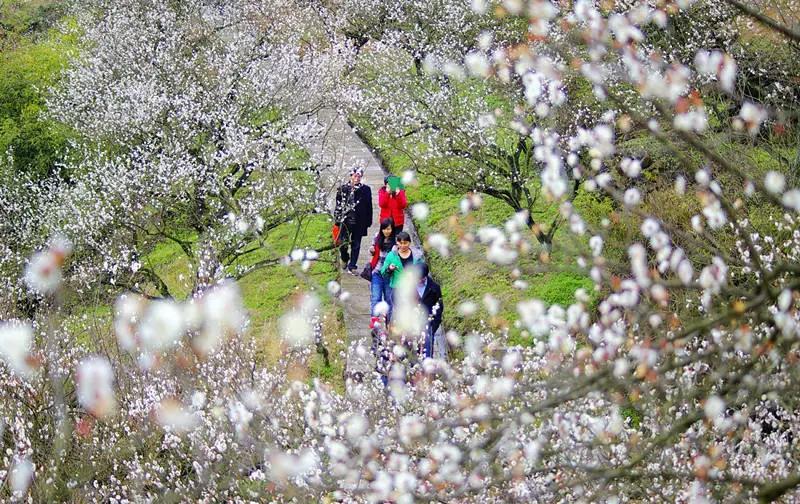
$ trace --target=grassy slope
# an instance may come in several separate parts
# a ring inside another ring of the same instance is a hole
[[[445,305],[445,327],[461,331],[478,330],[487,326],[496,329],[508,328],[514,342],[530,343],[513,324],[517,320],[516,303],[524,299],[538,298],[550,304],[568,305],[574,301],[574,292],[579,288],[591,289],[593,283],[583,275],[567,271],[524,274],[524,279],[529,285],[525,290],[512,289],[511,269],[492,264],[485,260],[485,248],[479,247],[470,254],[457,253],[446,259],[430,249],[427,254],[433,276],[442,286]],[[430,178],[421,176],[418,185],[407,189],[409,204],[424,202],[429,205],[430,214],[426,222],[414,221],[422,238],[431,233],[443,233],[449,237],[452,247],[457,247],[458,239],[464,229],[489,225],[501,227],[514,214],[506,204],[485,196],[481,208],[465,217],[459,214],[459,202],[464,195],[448,187],[435,184]],[[413,160],[381,139],[363,122],[358,125],[367,140],[379,154],[390,172],[400,174],[414,165]],[[571,244],[562,239],[562,234],[557,234],[550,264],[554,268],[574,266],[574,257],[567,252]],[[497,316],[491,318],[483,305],[483,296],[489,293],[501,302],[501,309]],[[600,214],[600,209],[607,204],[582,194],[576,204]],[[482,308],[472,317],[461,316],[457,310],[458,305],[467,301],[475,302]],[[540,266],[536,246],[533,251],[521,264],[524,271]],[[543,207],[543,211],[552,212],[556,210]],[[536,240],[528,236],[533,244]]]
[[[269,364],[277,362],[284,353],[284,347],[278,335],[277,320],[291,304],[295,294],[301,291],[318,291],[323,299],[323,331],[326,348],[330,351],[331,361],[329,366],[325,366],[321,355],[315,354],[309,364],[309,377],[319,377],[341,390],[344,363],[340,355],[345,345],[345,335],[341,310],[324,296],[326,284],[337,276],[332,252],[325,252],[311,267],[308,272],[300,273],[295,266],[275,265],[256,270],[238,281],[250,319],[249,336],[255,338],[263,362]],[[289,222],[270,232],[265,247],[247,258],[248,263],[285,254],[298,247],[321,248],[327,245],[330,222],[324,215],[314,215],[297,222]],[[112,326],[112,310],[107,298],[86,299],[69,319],[67,326],[81,344],[89,348],[96,349],[113,341]],[[188,260],[178,245],[173,242],[162,242],[145,257],[144,261],[156,271],[180,300],[188,297],[191,274]]]
[[[494,328],[511,328],[512,341],[529,342],[514,328],[516,303],[522,299],[538,298],[549,304],[566,305],[573,302],[574,292],[579,288],[591,289],[593,283],[583,274],[567,271],[529,273],[539,265],[537,250],[522,261],[523,277],[529,284],[525,290],[512,289],[509,269],[489,264],[483,256],[483,248],[469,255],[458,254],[450,258],[443,258],[428,250],[429,260],[434,277],[442,284],[446,307],[445,314],[446,327],[463,331],[482,328],[485,323]],[[678,195],[673,189],[673,181],[680,172],[688,178],[693,177],[673,154],[658,141],[645,133],[633,132],[620,140],[619,154],[641,157],[649,156],[653,161],[636,184],[646,190],[642,211],[659,215],[666,221],[681,228],[701,209],[696,199]],[[427,234],[436,232],[446,234],[454,247],[464,229],[488,225],[502,226],[512,214],[511,209],[503,203],[490,197],[483,197],[484,205],[468,217],[459,216],[458,209],[463,194],[422,175],[419,186],[408,188],[409,203],[424,202],[429,205],[430,215],[426,222],[415,222],[423,240]],[[624,264],[627,252],[620,244],[642,239],[639,231],[640,219],[619,208],[609,199],[580,189],[573,203],[580,215],[596,230],[604,217],[611,219],[611,226],[604,231],[606,238],[605,257],[613,262]],[[792,175],[777,159],[776,154],[791,160],[796,152],[781,142],[755,144],[749,137],[710,132],[707,139],[726,158],[735,159],[740,167],[756,179],[762,179],[767,170],[777,170]],[[416,167],[416,162],[407,153],[410,149],[397,148],[391,139],[383,137],[364,119],[356,118],[355,122],[366,140],[380,155],[389,171],[398,174]],[[571,269],[575,264],[575,250],[585,253],[585,241],[573,243],[566,232],[560,231],[556,235],[548,266],[556,270]],[[498,317],[489,317],[483,306],[476,316],[465,318],[457,314],[456,307],[464,301],[472,301],[480,305],[484,294],[490,294],[502,302]],[[769,218],[775,213],[757,200],[749,201],[750,218],[759,228],[770,229]],[[739,182],[724,174],[717,174],[722,184],[741,193]],[[557,210],[552,206],[542,206],[538,221],[547,222]],[[732,246],[732,237],[722,231],[717,238],[721,243]],[[690,152],[700,167],[704,161],[698,153]]]

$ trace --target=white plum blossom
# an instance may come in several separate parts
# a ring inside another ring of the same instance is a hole
[[[677,270],[677,274],[679,278],[684,285],[690,284],[693,278],[693,268],[689,260],[683,258],[678,265]]]
[[[27,492],[33,480],[35,472],[35,467],[31,460],[27,457],[17,457],[15,460],[8,474],[8,482],[14,498],[20,500]]]
[[[673,123],[675,128],[679,130],[696,132],[699,133],[705,131],[708,126],[708,117],[703,107],[697,107],[691,109],[688,111],[676,114]]]
[[[237,285],[231,282],[225,282],[208,289],[196,302],[200,304],[201,310],[202,322],[191,342],[196,352],[204,356],[217,349],[227,336],[238,335],[244,330],[247,319],[240,293]]]
[[[138,338],[136,332],[136,327],[146,306],[146,302],[143,297],[132,293],[127,293],[120,296],[117,300],[114,306],[114,329],[119,343],[122,348],[129,352],[135,351],[138,347]]]
[[[432,233],[427,235],[426,240],[426,244],[431,248],[436,251],[443,257],[449,257],[450,254],[449,249],[449,240],[444,234],[440,233]]]
[[[427,316],[417,302],[418,296],[416,289],[419,282],[419,274],[415,268],[411,270],[403,272],[398,283],[395,288],[393,294],[392,317],[392,330],[400,334],[413,335],[418,335],[422,333],[427,323]]]
[[[681,176],[676,177],[674,187],[675,192],[679,195],[684,195],[686,190],[686,178],[681,175]]]
[[[318,317],[319,305],[319,301],[317,297],[311,294],[305,294],[296,302],[296,307],[282,316],[279,322],[281,337],[287,342],[293,346],[302,347],[306,346],[314,340],[316,333],[315,321]]]
[[[713,229],[718,229],[728,222],[727,215],[723,208],[718,198],[708,196],[706,199],[706,203],[703,208],[703,213],[709,226]]]
[[[800,189],[794,189],[789,190],[784,193],[781,199],[782,204],[787,207],[797,212],[800,212]]]
[[[138,342],[143,350],[154,352],[161,352],[176,345],[185,332],[184,312],[178,303],[170,300],[158,300],[150,303],[144,312],[137,329]]]
[[[641,161],[637,159],[625,158],[620,162],[620,169],[630,178],[635,178],[639,176],[641,172]]]
[[[784,175],[779,172],[775,171],[769,171],[764,178],[764,185],[768,191],[774,194],[778,194],[783,193],[786,185]]]
[[[509,265],[514,263],[518,256],[518,252],[512,248],[504,239],[493,240],[487,249],[486,254],[487,261],[502,265]]]
[[[30,259],[25,270],[25,283],[31,291],[41,294],[49,294],[55,291],[62,281],[61,260],[61,256],[48,250],[34,254]]]
[[[768,118],[768,113],[764,108],[752,102],[747,101],[743,104],[738,117],[734,122],[734,126],[740,129],[745,129],[752,135],[756,135],[758,132],[762,123]]]
[[[415,203],[411,208],[411,212],[414,219],[418,220],[423,221],[428,219],[430,213],[429,206],[425,203]]]
[[[712,395],[706,399],[703,407],[704,415],[715,423],[718,423],[722,417],[725,411],[725,403],[718,395]]]
[[[543,336],[549,331],[550,327],[546,314],[546,309],[544,303],[539,300],[528,300],[517,303],[517,311],[523,324],[535,336]]]
[[[468,53],[465,57],[465,65],[471,75],[484,78],[489,76],[490,68],[489,62],[485,55],[480,52],[475,51]]]
[[[705,267],[701,272],[699,278],[699,282],[702,287],[714,294],[718,294],[727,281],[728,268],[725,262],[720,257],[714,257],[712,260],[712,264]]]
[[[731,56],[720,51],[710,51],[702,50],[697,52],[694,62],[697,70],[701,75],[708,75],[716,77],[719,81],[721,88],[729,93],[733,92],[737,70],[737,65]]]
[[[601,255],[604,243],[602,237],[596,235],[591,237],[589,241],[589,245],[592,251],[592,256],[597,257]]]
[[[33,345],[33,328],[29,323],[18,321],[9,321],[0,323],[0,359],[13,371],[23,378],[30,378],[34,372],[34,368],[31,363],[31,353]]]
[[[153,413],[155,421],[167,431],[177,434],[184,434],[193,430],[199,425],[200,420],[196,413],[191,411],[179,402],[173,399],[165,399],[158,404]]]
[[[638,205],[641,201],[641,195],[638,189],[634,188],[630,188],[625,191],[623,196],[623,200],[625,205],[629,207],[634,207]]]
[[[82,406],[94,416],[100,418],[107,417],[116,411],[117,405],[113,387],[114,374],[110,363],[105,357],[94,356],[84,359],[79,365],[76,373],[77,393],[78,400]]]
[[[464,301],[458,305],[457,310],[459,314],[463,317],[469,317],[475,314],[478,310],[478,306],[475,302],[471,301]]]
[[[380,316],[387,315],[390,309],[389,304],[385,301],[381,301],[376,304],[372,314],[374,316]]]

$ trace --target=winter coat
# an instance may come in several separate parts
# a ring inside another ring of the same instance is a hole
[[[373,213],[372,208],[371,190],[369,186],[361,184],[355,187],[350,183],[346,183],[339,187],[336,196],[336,202],[334,212],[334,219],[337,224],[346,226],[354,236],[365,236],[372,224]]]
[[[405,217],[404,210],[408,206],[406,195],[404,190],[399,190],[394,195],[384,187],[379,188],[378,197],[378,201],[380,208],[380,220],[387,218],[392,218],[395,226],[403,226]]]
[[[393,248],[395,244],[395,239],[393,235],[387,243],[383,243],[382,238],[382,231],[379,230],[378,234],[374,238],[371,251],[372,257],[370,264],[373,272],[381,268],[386,257]]]
[[[384,261],[380,271],[381,275],[385,277],[391,276],[389,286],[394,289],[403,270],[402,262],[397,250],[397,246],[394,246],[391,252],[389,252]],[[412,259],[412,264],[417,264],[425,261],[424,260],[422,250],[415,247],[411,247]],[[395,265],[395,269],[393,272],[389,270],[389,265]]]
[[[428,275],[426,287],[419,302],[425,307],[428,314],[429,326],[432,335],[436,332],[441,324],[444,306],[442,294],[440,285]]]

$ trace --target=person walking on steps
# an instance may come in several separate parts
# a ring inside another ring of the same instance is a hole
[[[391,218],[394,223],[394,233],[396,234],[403,230],[405,215],[404,210],[408,206],[405,190],[397,186],[390,185],[390,177],[384,177],[384,186],[379,189],[378,194],[378,201],[380,209],[380,220]]]
[[[391,218],[385,218],[380,221],[380,228],[373,241],[371,267],[371,287],[370,312],[374,314],[376,305],[381,301],[385,301],[388,306],[387,316],[389,316],[391,309],[391,294],[388,279],[381,275],[380,271],[383,265],[385,259],[396,243],[393,222]]]
[[[396,286],[400,276],[404,269],[414,264],[420,263],[424,261],[421,249],[411,247],[411,239],[408,232],[402,231],[396,235],[396,244],[386,257],[380,271],[382,276],[389,279],[390,294]]]
[[[362,237],[366,235],[372,224],[372,200],[370,187],[361,183],[363,175],[363,169],[359,167],[353,167],[350,171],[350,180],[338,188],[336,198],[334,213],[334,221],[340,230],[339,239],[341,240],[340,255],[346,269],[352,274],[356,274],[358,257]]]
[[[425,358],[433,358],[434,336],[441,324],[444,306],[441,288],[439,284],[432,279],[429,274],[429,269],[426,263],[421,263],[413,267],[419,268],[420,276],[420,280],[417,286],[417,293],[419,297],[419,302],[425,310],[427,315],[427,322],[425,330],[425,338],[423,348]]]

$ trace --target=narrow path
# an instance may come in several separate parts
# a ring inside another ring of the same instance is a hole
[[[356,165],[364,168],[365,172],[363,182],[371,187],[373,198],[373,225],[362,241],[358,262],[359,270],[371,259],[369,251],[372,238],[378,231],[379,223],[379,207],[377,201],[377,190],[383,184],[384,172],[379,162],[368,148],[351,129],[344,118],[332,111],[327,110],[320,113],[319,122],[327,127],[315,144],[308,146],[323,169],[321,182],[321,188],[326,196],[328,208],[332,209],[336,188],[347,180],[349,169]],[[346,390],[351,394],[364,382],[373,381],[374,359],[370,349],[371,339],[369,326],[370,318],[370,284],[360,277],[345,273],[340,273],[340,282],[342,289],[349,294],[349,298],[344,304],[344,320],[347,332],[348,344],[346,363]]]
[[[321,167],[320,189],[325,196],[327,209],[333,209],[336,189],[348,179],[350,169],[354,166],[361,166],[365,171],[363,182],[371,187],[373,199],[373,225],[362,241],[358,262],[359,270],[371,259],[370,250],[372,239],[379,230],[379,208],[377,198],[378,189],[382,186],[385,172],[379,160],[349,125],[344,117],[331,110],[324,110],[318,114],[318,119],[324,130],[314,143],[308,146],[312,154]],[[344,304],[344,320],[347,333],[347,352],[345,368],[346,389],[349,394],[362,394],[371,391],[384,391],[374,371],[375,361],[371,351],[370,317],[370,284],[359,276],[340,272],[340,284],[343,290],[349,294],[349,298]],[[404,228],[411,236],[413,246],[420,246],[420,239],[407,210]],[[444,345],[441,327],[436,336],[438,342]]]

